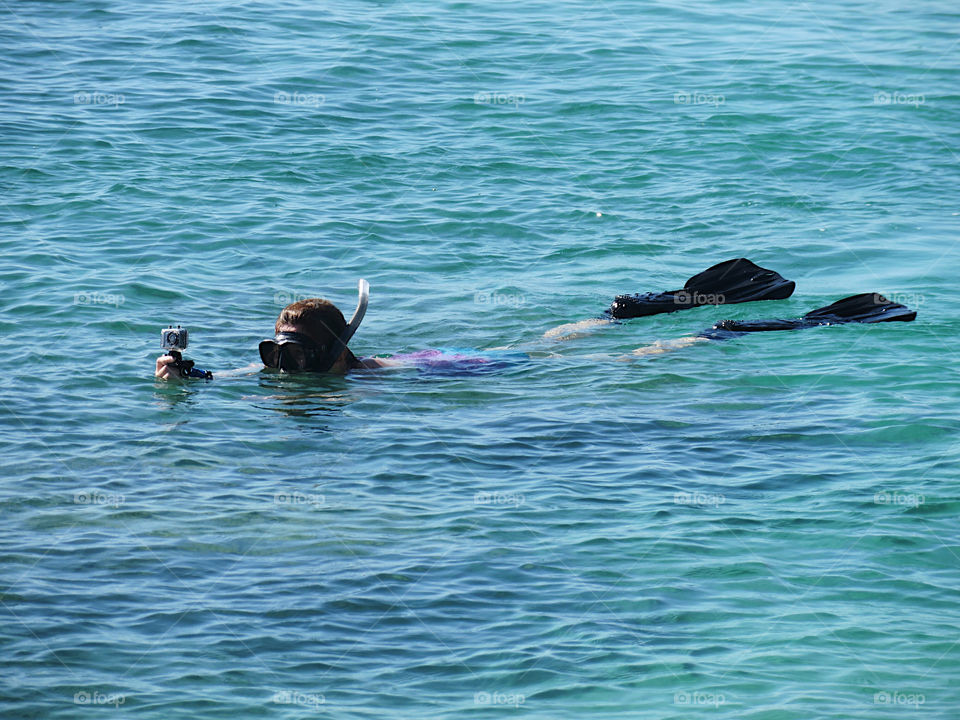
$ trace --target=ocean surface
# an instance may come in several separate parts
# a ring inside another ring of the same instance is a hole
[[[423,718],[655,719],[956,718],[960,704],[960,324],[957,294],[960,193],[960,10],[955,2],[653,2],[646,0],[505,3],[438,0],[201,3],[16,0],[0,6],[0,358],[0,714],[4,719]],[[359,277],[371,283],[370,310],[351,346],[359,356],[450,348],[530,355],[482,372],[403,369],[333,378],[249,372],[186,384],[153,380],[161,327],[178,322],[192,333],[187,356],[216,374],[251,364],[284,304],[319,295],[352,312]],[[563,340],[543,338],[550,327],[598,316],[618,293],[671,290],[708,265],[742,256],[798,282],[790,300],[701,308],[606,326]],[[722,319],[790,318],[862,291],[882,293],[919,311],[915,322],[827,327],[668,347]],[[668,353],[631,354],[661,341]]]

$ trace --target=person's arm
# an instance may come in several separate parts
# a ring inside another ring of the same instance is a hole
[[[639,357],[661,354],[688,347],[700,342],[709,342],[709,338],[698,336],[687,336],[671,340],[657,341],[649,345],[638,348],[627,355],[617,358],[622,361],[629,361]]]
[[[156,364],[155,375],[156,379],[169,380],[180,380],[187,379],[175,365],[177,358],[170,355],[164,355],[157,358]],[[261,363],[253,363],[245,367],[233,370],[217,371],[217,378],[232,377],[251,373],[263,367]]]
[[[263,363],[252,363],[244,367],[231,370],[219,371],[215,374],[217,378],[238,377],[244,375],[248,375],[263,369]]]
[[[375,369],[387,367],[395,367],[403,364],[388,358],[374,357],[358,358],[362,368],[367,369]]]

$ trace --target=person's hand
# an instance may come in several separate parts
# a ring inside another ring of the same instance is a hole
[[[176,362],[175,358],[169,355],[164,355],[156,359],[156,364],[155,377],[159,379],[181,379],[182,376],[178,368],[172,364]]]

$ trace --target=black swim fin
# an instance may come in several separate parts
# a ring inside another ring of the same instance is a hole
[[[707,305],[731,304],[762,300],[786,299],[794,292],[795,284],[774,271],[763,268],[744,258],[739,258],[722,262],[690,278],[681,290],[630,295],[618,295],[605,314],[616,319],[623,319],[675,312],[680,310]]]
[[[715,339],[727,339],[751,332],[801,329],[811,327],[849,323],[873,323],[899,321],[908,322],[916,318],[917,312],[899,303],[892,302],[879,293],[865,293],[848,297],[821,308],[809,312],[800,318],[750,321],[738,321],[728,320],[720,322],[700,334],[700,336]]]

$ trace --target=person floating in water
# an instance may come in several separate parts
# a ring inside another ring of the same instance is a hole
[[[357,358],[347,346],[362,321],[368,304],[369,284],[360,279],[358,304],[349,324],[335,304],[319,298],[302,300],[285,307],[275,322],[275,338],[261,341],[259,351],[263,366],[289,373],[309,372],[343,374],[353,370],[403,366],[462,367],[502,367],[505,361],[528,356],[517,352],[472,352],[429,350],[405,355]],[[738,258],[720,263],[690,278],[681,290],[633,295],[619,295],[602,317],[559,326],[544,334],[547,339],[567,339],[578,336],[587,328],[620,323],[627,319],[677,311],[707,305],[720,305],[789,298],[795,288],[795,283],[744,258]],[[862,293],[809,312],[800,318],[751,321],[722,321],[697,335],[636,350],[633,355],[654,354],[704,341],[729,339],[755,332],[800,329],[834,324],[913,321],[916,312],[877,293]],[[184,378],[178,355],[165,355],[157,358],[155,376],[160,379]],[[189,377],[211,377],[210,373],[193,369]],[[253,365],[239,372],[257,368]]]

